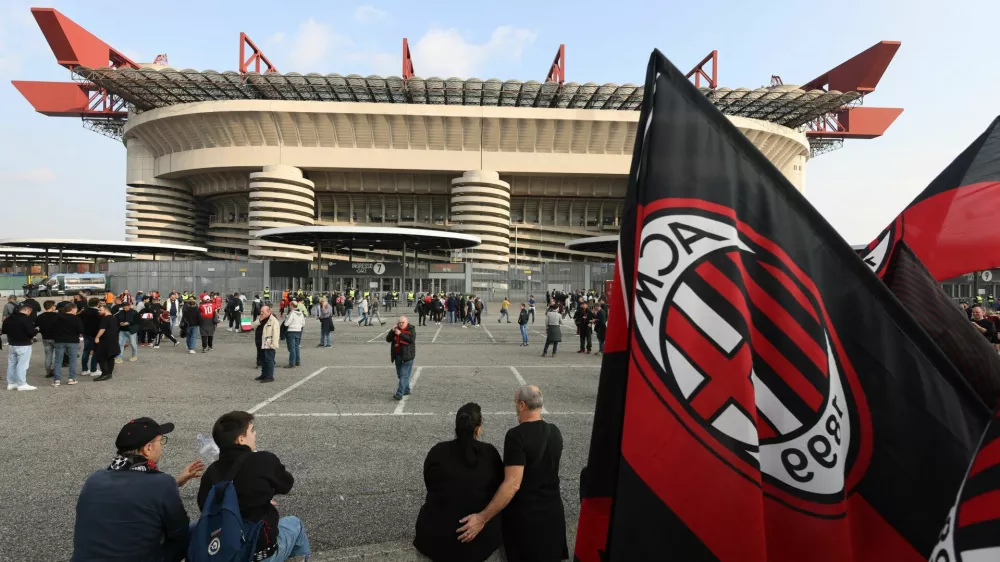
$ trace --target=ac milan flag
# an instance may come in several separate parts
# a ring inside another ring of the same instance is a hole
[[[599,388],[588,465],[581,477],[581,511],[575,555],[580,562],[648,560],[769,562],[925,560],[932,551],[990,412],[935,344],[825,220],[761,153],[657,50],[649,64],[616,266],[616,283]]]
[[[895,248],[900,242],[905,242],[937,281],[943,281],[962,274],[1000,266],[1000,254],[989,250],[996,245],[996,214],[997,202],[1000,198],[1000,117],[999,117],[916,197],[890,225],[869,246],[869,251],[863,256],[866,262],[882,278]]]
[[[988,341],[973,328],[966,315],[961,313],[937,282],[965,273],[1000,266],[1000,254],[989,250],[996,245],[994,233],[996,222],[994,208],[1000,194],[1000,119],[999,117],[935,179],[868,247],[862,258],[880,277],[923,329],[928,333],[986,404],[1000,408],[1000,359]]]
[[[995,562],[1000,559],[1000,411],[990,423],[982,438],[979,449],[960,488],[955,506],[949,511],[944,527],[940,532],[939,541],[930,558],[930,562]]]

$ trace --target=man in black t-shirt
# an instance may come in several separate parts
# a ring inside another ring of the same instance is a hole
[[[993,342],[996,334],[995,327],[992,321],[985,318],[984,311],[982,306],[977,305],[972,308],[972,322],[973,326],[986,337],[988,342]]]
[[[565,517],[559,486],[559,467],[564,442],[558,427],[542,420],[543,399],[540,389],[533,385],[524,385],[515,393],[515,403],[519,424],[506,433],[504,448],[505,479],[485,510],[459,520],[464,525],[458,529],[460,542],[471,542],[486,524],[503,510],[504,543],[508,562],[519,562],[523,560],[563,560],[569,557],[566,538]]]

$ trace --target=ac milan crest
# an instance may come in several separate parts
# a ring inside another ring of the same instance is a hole
[[[863,472],[864,466],[855,466],[861,440],[870,438],[867,410],[853,371],[843,353],[815,286],[782,250],[730,215],[690,206],[696,202],[660,202],[661,210],[646,215],[639,239],[634,308],[636,337],[655,372],[672,396],[660,398],[701,442],[735,470],[763,484],[765,491],[806,511],[836,516],[853,472]]]

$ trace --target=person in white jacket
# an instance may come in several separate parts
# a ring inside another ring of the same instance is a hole
[[[367,298],[363,298],[357,305],[358,313],[361,317],[358,323],[360,327],[364,323],[370,325],[370,321],[368,318],[368,307],[369,307]]]
[[[285,368],[292,368],[300,366],[300,348],[302,333],[305,326],[306,315],[297,307],[292,307],[283,320],[283,324],[287,329],[285,338],[287,347],[289,352],[289,360]]]

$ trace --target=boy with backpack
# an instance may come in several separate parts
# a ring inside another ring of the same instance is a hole
[[[295,480],[273,453],[257,450],[254,416],[248,412],[234,411],[220,417],[213,427],[212,436],[220,451],[219,460],[211,464],[203,475],[197,499],[202,514],[193,532],[188,554],[189,562],[216,560],[283,562],[293,556],[304,556],[307,561],[311,552],[303,524],[297,516],[280,517],[273,499],[275,494],[288,494]],[[241,536],[247,537],[247,544],[242,544]]]

